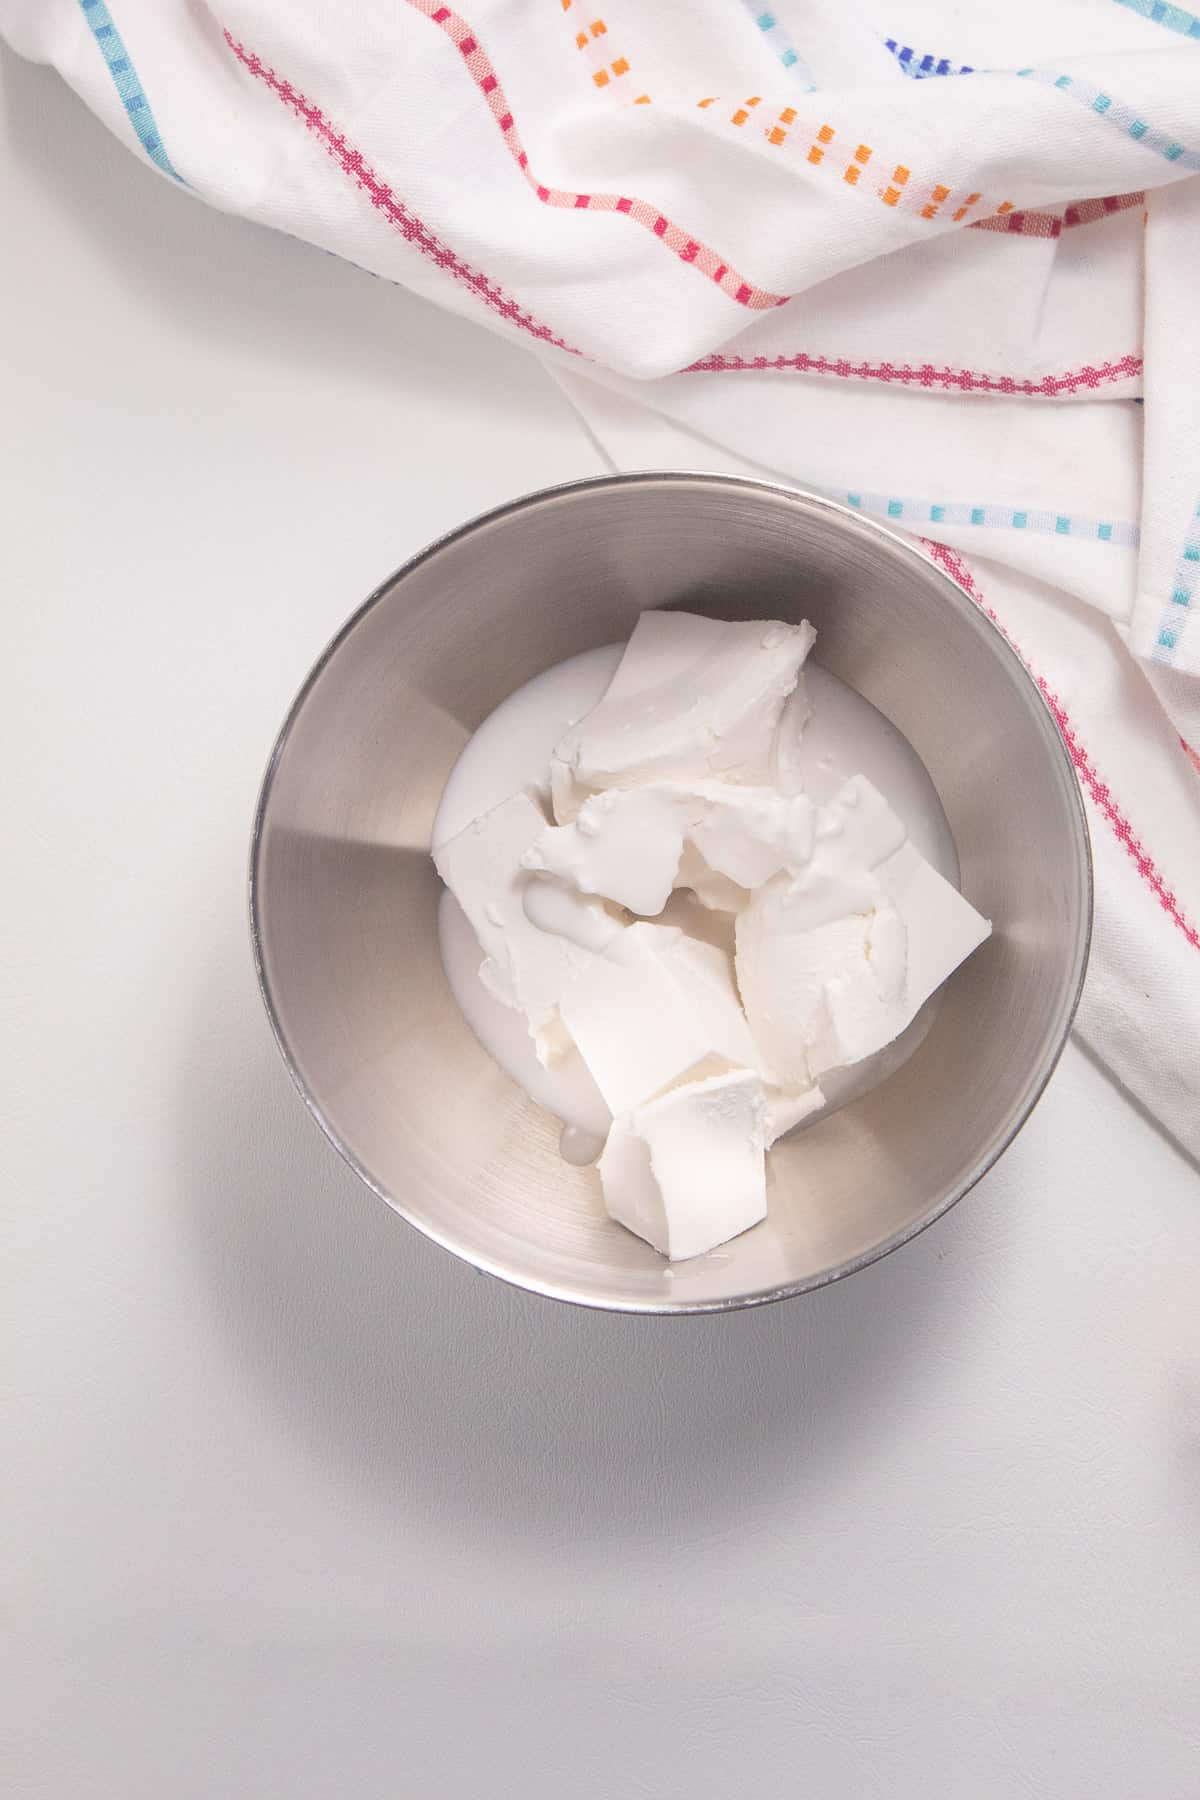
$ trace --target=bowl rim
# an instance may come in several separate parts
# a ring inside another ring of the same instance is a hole
[[[247,892],[250,938],[257,984],[277,1048],[305,1106],[333,1147],[368,1189],[425,1236],[478,1271],[544,1297],[596,1311],[653,1316],[716,1314],[763,1306],[828,1287],[893,1254],[947,1214],[990,1171],[1009,1148],[1042,1097],[1062,1055],[1078,1007],[1089,962],[1094,912],[1094,869],[1089,828],[1078,779],[1053,710],[1021,654],[998,622],[918,543],[842,503],[794,484],[711,471],[647,469],[578,478],[533,490],[485,510],[437,537],[387,575],[350,614],[317,656],[290,705],[272,745],[258,792],[249,847]],[[559,498],[597,490],[699,481],[807,505],[836,521],[877,536],[945,584],[951,606],[992,636],[1001,656],[1033,695],[1049,728],[1048,736],[1066,775],[1074,829],[1070,837],[1076,868],[1082,876],[1083,903],[1073,949],[1074,973],[1049,1046],[1004,1136],[927,1213],[859,1254],[810,1276],[752,1292],[710,1299],[607,1299],[573,1289],[570,1284],[534,1278],[478,1251],[416,1213],[382,1184],[341,1136],[307,1084],[284,1031],[266,967],[263,930],[261,862],[268,811],[280,762],[309,696],[344,642],[403,579],[448,547],[480,529]]]

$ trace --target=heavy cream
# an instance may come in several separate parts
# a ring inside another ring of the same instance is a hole
[[[906,742],[868,705],[818,668],[800,676],[813,632],[769,621],[731,624],[685,614],[645,613],[627,646],[575,657],[512,695],[477,732],[449,780],[434,830],[435,858],[449,890],[440,913],[444,960],[459,1002],[485,1046],[519,1082],[566,1121],[571,1158],[606,1140],[599,1175],[608,1212],[673,1258],[698,1254],[756,1223],[765,1209],[765,1153],[775,1138],[882,1077],[921,1041],[933,991],[989,930],[955,890],[953,848],[928,778]],[[881,780],[909,817],[911,836],[874,781]]]

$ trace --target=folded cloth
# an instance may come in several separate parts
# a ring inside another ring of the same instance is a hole
[[[1098,901],[1095,947],[1079,1030],[1119,1078],[1192,1154],[1200,1154],[1200,780],[1200,585],[1200,337],[1191,315],[1200,262],[1200,16],[1163,0],[980,0],[971,8],[930,0],[461,0],[465,14],[431,0],[331,8],[312,0],[0,0],[0,29],[23,54],[52,63],[135,152],[200,198],[310,240],[526,344],[545,360],[619,467],[688,463],[778,473],[913,533],[1010,632],[1048,695],[1079,775],[1094,832]]]

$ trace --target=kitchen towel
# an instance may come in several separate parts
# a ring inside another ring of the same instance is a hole
[[[1200,16],[1163,0],[894,0],[460,0],[464,14],[431,0],[227,0],[0,0],[0,28],[20,53],[53,64],[130,148],[186,193],[309,240],[529,346],[563,386],[617,467],[697,466],[782,475],[912,534],[1016,641],[1058,719],[1087,803],[1097,867],[1097,930],[1079,1032],[1131,1093],[1194,1155],[1200,1155],[1200,820],[1200,706],[1200,322]]]

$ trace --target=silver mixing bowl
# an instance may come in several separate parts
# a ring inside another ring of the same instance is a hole
[[[1085,969],[1092,911],[1088,837],[1074,773],[1039,690],[999,632],[949,578],[899,538],[836,505],[793,490],[702,474],[650,474],[584,482],[533,495],[472,522],[419,555],[368,599],[320,658],[281,729],[262,788],[251,852],[251,927],[261,989],[282,1053],[313,1115],[364,1181],[402,1216],[478,1268],[550,1296],[609,1309],[666,1313],[713,1311],[768,1302],[836,1280],[904,1243],[960,1199],[1010,1143],[1043,1090],[1068,1033]],[[428,853],[431,826],[448,772],[475,727],[519,684],[573,653],[628,636],[640,609],[674,603],[724,618],[810,618],[819,631],[815,658],[870,700],[908,736],[935,782],[957,846],[965,895],[994,923],[993,937],[950,979],[927,1041],[889,1081],[772,1152],[768,1220],[709,1256],[673,1266],[605,1216],[595,1170],[570,1167],[558,1154],[559,1125],[493,1064],[462,1018],[442,972],[435,921],[440,885]]]

